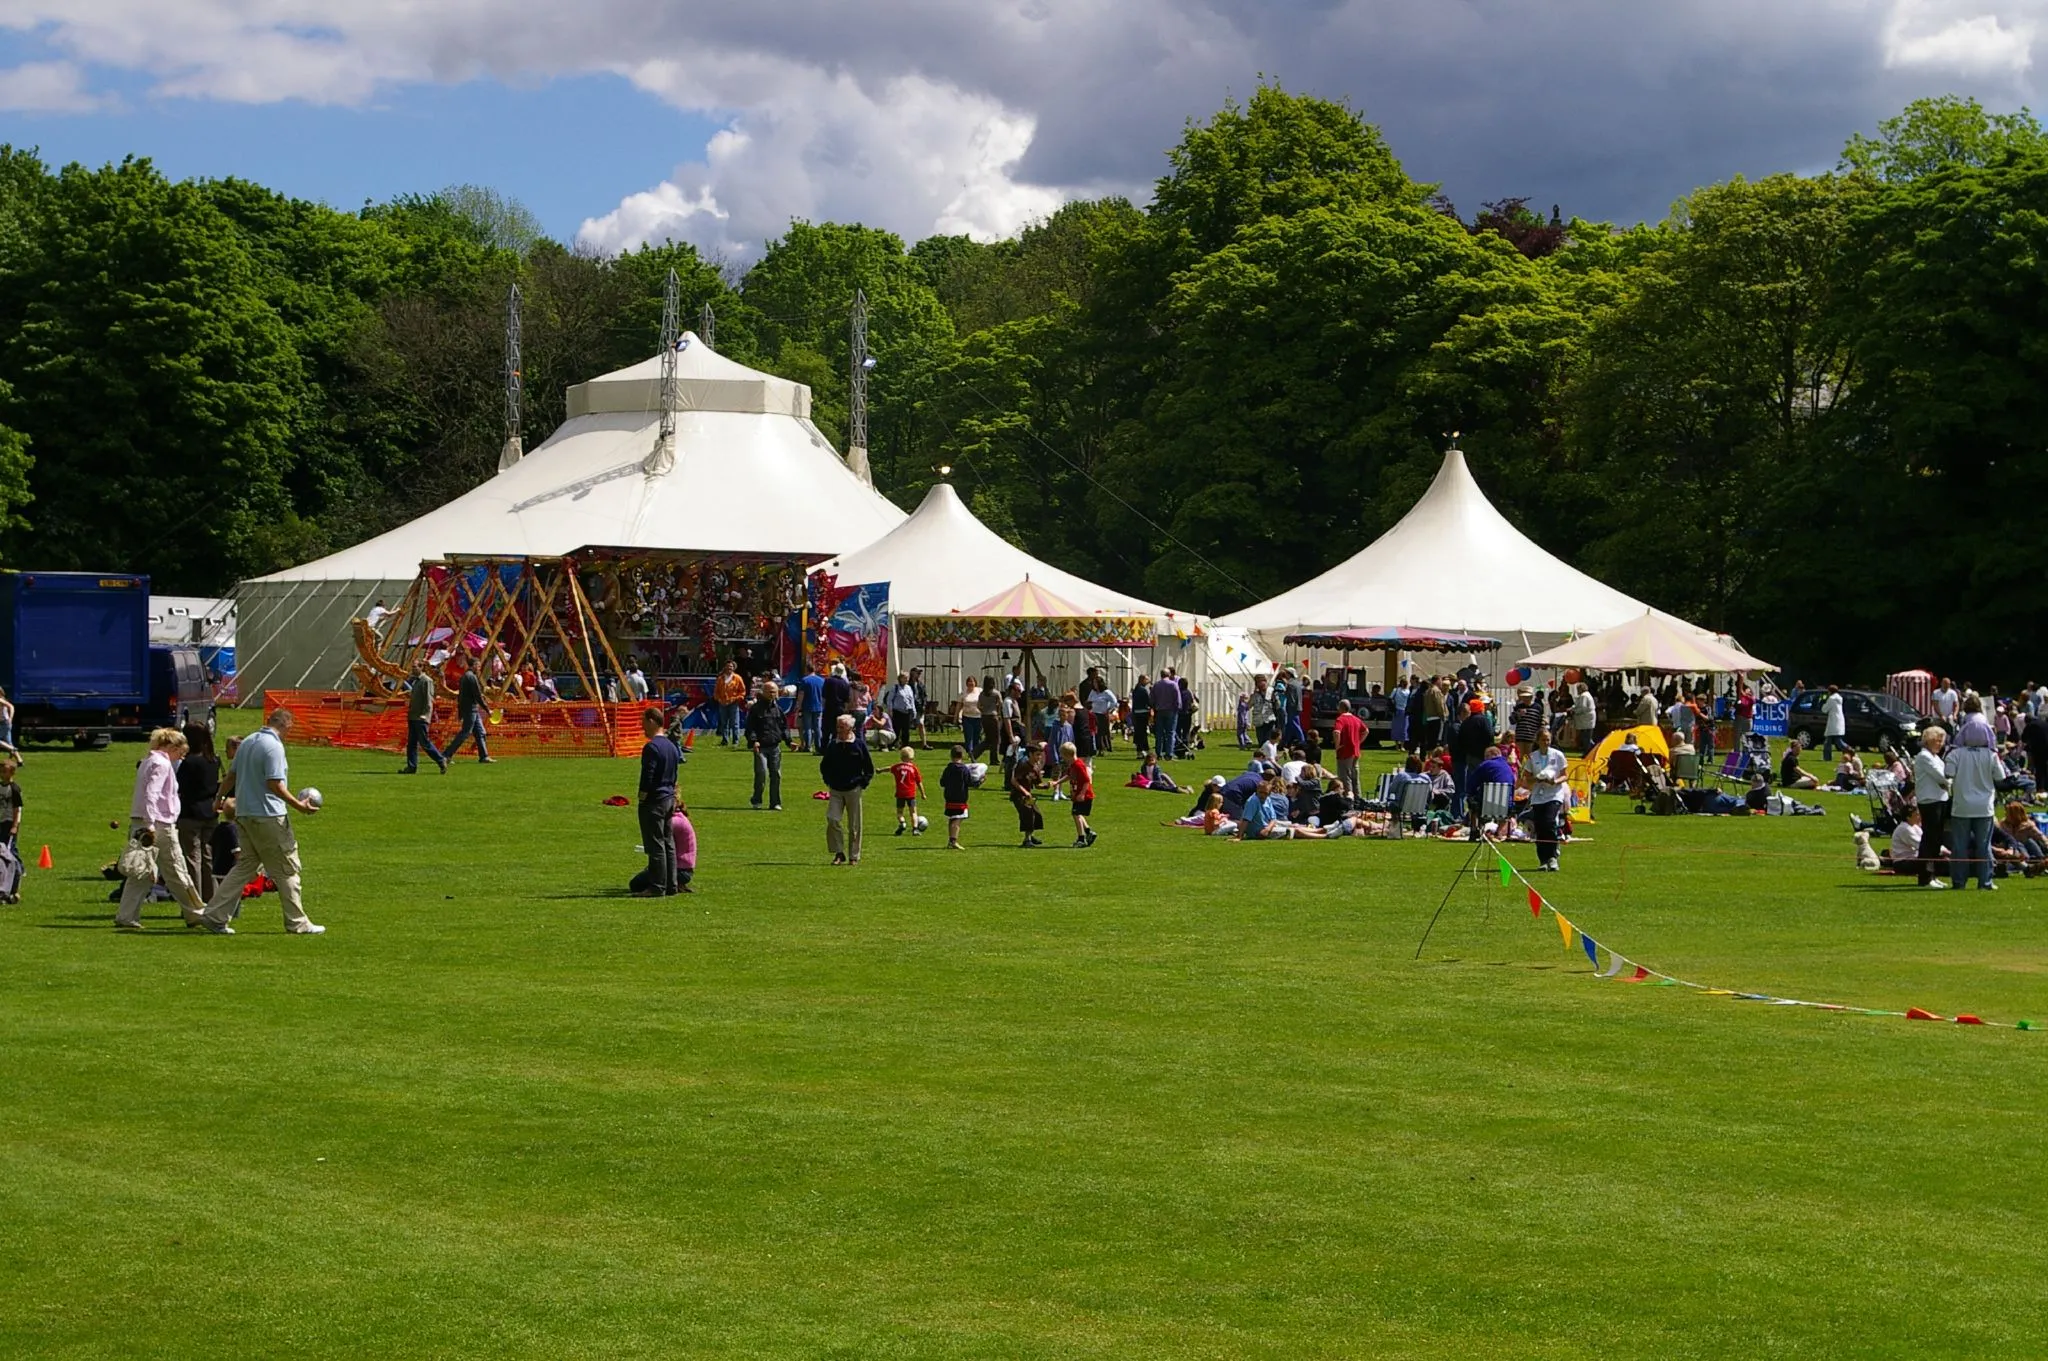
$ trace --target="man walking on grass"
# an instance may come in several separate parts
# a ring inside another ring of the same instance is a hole
[[[767,792],[769,805],[773,811],[781,811],[781,756],[786,734],[785,718],[778,702],[777,690],[772,680],[763,679],[757,689],[756,698],[746,717],[746,733],[754,759],[754,781],[751,805],[756,811],[763,807],[764,787]]]
[[[449,765],[447,758],[435,745],[431,737],[430,728],[434,710],[434,687],[436,682],[425,661],[415,657],[409,682],[407,707],[408,729],[406,757],[407,764],[400,773],[417,774],[419,753],[423,748],[445,776]]]
[[[281,905],[288,934],[321,934],[327,929],[308,920],[301,900],[301,866],[289,813],[295,811],[313,816],[319,809],[289,790],[285,741],[295,721],[288,708],[273,711],[263,727],[241,742],[220,791],[222,799],[233,799],[241,848],[232,872],[220,881],[200,920],[194,924],[215,935],[235,935],[230,922],[241,907],[243,890],[262,873],[274,883]]]
[[[494,758],[489,755],[485,730],[486,707],[484,691],[475,666],[465,668],[458,684],[458,734],[444,754],[451,763],[465,740],[473,740],[479,763],[492,763]]]
[[[648,864],[648,885],[633,896],[651,898],[671,896],[678,892],[677,861],[673,846],[672,822],[675,809],[681,752],[663,730],[661,714],[653,708],[641,712],[644,737],[639,785],[638,820]]]
[[[833,865],[858,864],[862,853],[863,795],[875,772],[871,752],[859,739],[855,717],[844,713],[837,718],[833,740],[826,747],[820,762],[820,776],[828,791],[826,838]]]

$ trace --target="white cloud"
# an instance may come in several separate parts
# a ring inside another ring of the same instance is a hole
[[[1416,172],[1466,203],[1520,194],[1597,215],[1656,215],[1678,194],[1708,180],[1830,162],[1847,134],[1870,127],[1912,97],[1947,90],[2007,103],[2024,94],[2037,35],[2048,30],[2048,0],[1549,0],[1545,5],[1388,0],[701,0],[0,0],[0,30],[24,31],[54,59],[0,73],[0,107],[89,108],[93,80],[112,71],[153,97],[365,106],[396,87],[480,79],[527,83],[608,72],[726,126],[706,147],[649,145],[648,187],[590,209],[582,238],[606,246],[676,235],[745,260],[794,218],[862,220],[914,238],[936,230],[1004,235],[1076,192],[1144,192],[1185,121],[1252,92],[1262,72],[1297,90],[1355,98]],[[646,130],[623,125],[593,134],[646,142]]]
[[[2031,67],[2039,3],[2008,3],[2001,7],[2007,12],[1986,12],[1983,6],[1963,7],[1940,0],[1899,0],[1894,5],[1884,32],[1884,52],[1887,68],[1920,69],[1967,76],[2022,77]]]
[[[66,61],[47,61],[22,64],[11,68],[0,68],[0,111],[20,113],[71,113],[90,112],[105,106],[109,102],[87,89],[83,71],[76,64]]]
[[[849,75],[792,67],[756,88],[771,91],[710,140],[703,160],[679,166],[662,185],[627,198],[616,211],[586,221],[578,240],[597,249],[617,250],[667,238],[687,240],[733,259],[750,259],[794,217],[851,219],[887,226],[914,237],[937,231],[995,239],[1055,210],[1066,196],[1059,190],[1019,183],[1012,172],[1032,139],[1033,121],[988,97],[916,75],[897,77],[870,91]],[[708,91],[699,73],[672,62],[645,64],[628,72],[642,86],[685,107],[704,101]]]

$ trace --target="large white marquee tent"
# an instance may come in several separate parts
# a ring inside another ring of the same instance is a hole
[[[1286,634],[1391,626],[1501,638],[1509,662],[1580,635],[1642,617],[1650,607],[1574,568],[1533,542],[1502,515],[1479,488],[1460,449],[1450,448],[1428,490],[1396,525],[1355,555],[1301,586],[1222,618],[1222,624],[1251,630],[1275,657],[1304,650],[1281,643]]]
[[[1150,617],[1158,623],[1159,644],[1149,656],[1144,649],[1064,649],[1039,655],[1054,680],[1074,684],[1088,665],[1103,665],[1106,679],[1126,691],[1136,672],[1173,664],[1199,688],[1205,711],[1216,717],[1255,672],[1271,666],[1241,631],[1221,630],[1208,618],[1175,611],[1114,591],[1040,560],[994,533],[973,514],[950,483],[936,483],[909,518],[875,542],[816,565],[845,585],[889,582],[892,616],[940,615],[963,610],[1027,579],[1086,611]],[[979,675],[997,673],[1002,656],[952,649],[895,648],[898,667],[925,666],[933,697],[950,702],[968,669]]]
[[[678,394],[672,464],[653,459],[660,420],[661,356],[568,389],[567,418],[544,443],[465,495],[386,534],[312,562],[238,586],[241,695],[254,702],[265,688],[333,688],[344,684],[354,655],[348,624],[380,599],[396,606],[423,561],[458,554],[555,556],[592,546],[811,558],[872,542],[904,521],[904,513],[853,472],[811,420],[809,387],[742,366],[687,335],[677,357]]]

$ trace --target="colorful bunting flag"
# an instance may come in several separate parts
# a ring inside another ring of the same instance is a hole
[[[1527,887],[1527,899],[1533,917],[1540,918],[1544,908],[1549,906],[1568,951],[1576,938],[1599,978],[1615,978],[1632,969],[1626,981],[1642,983],[1654,980],[1652,987],[1686,987],[1704,995],[1763,1002],[1772,1006],[1803,1007],[1868,1016],[1902,1017],[1912,1020],[1951,1021],[1959,1025],[1990,1026],[2009,1024],[2011,1029],[2030,1031],[2045,1029],[2044,1024],[2023,1018],[2011,1023],[1988,1022],[1971,1012],[1946,1017],[1916,1006],[1903,1011],[1857,1007],[1779,997],[1768,994],[1707,987],[1648,969],[1609,949],[1607,967],[1600,967],[1599,944],[1569,921],[1533,887]],[[1498,874],[1504,887],[1520,878],[1496,845]]]

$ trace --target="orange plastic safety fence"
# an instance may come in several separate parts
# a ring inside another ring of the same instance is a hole
[[[486,731],[492,756],[636,756],[644,743],[640,713],[659,706],[641,701],[610,704],[565,701],[549,703],[506,703],[487,714]],[[268,690],[263,698],[266,717],[281,707],[291,710],[294,720],[292,741],[346,748],[403,752],[407,736],[406,703],[403,698],[384,699],[355,692]],[[458,733],[455,715],[443,709],[430,729],[437,745],[445,749]]]

